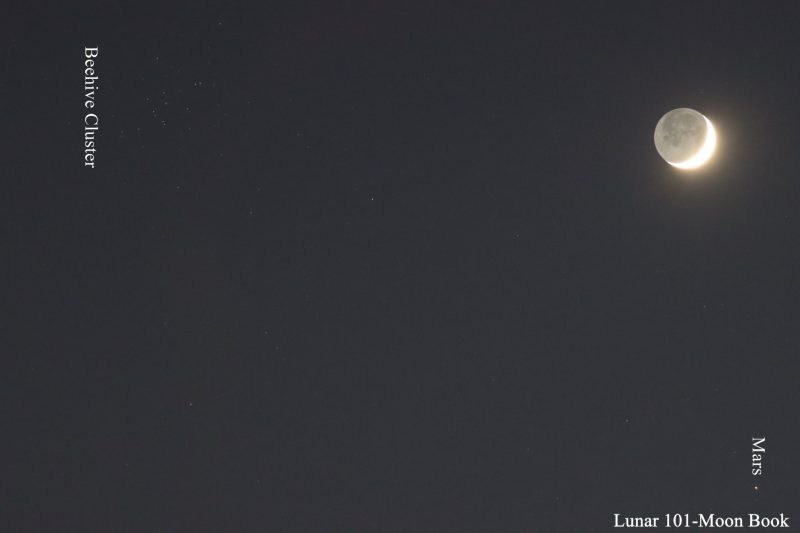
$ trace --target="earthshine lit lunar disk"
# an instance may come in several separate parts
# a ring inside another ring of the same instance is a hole
[[[717,139],[716,132],[711,122],[702,114],[692,109],[686,108],[679,108],[666,113],[657,124],[654,135],[654,139],[657,151],[665,161],[676,168],[685,169],[695,169],[705,164],[712,156],[715,148]]]

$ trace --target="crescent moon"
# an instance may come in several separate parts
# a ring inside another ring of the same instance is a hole
[[[708,161],[712,156],[716,146],[717,137],[716,132],[710,120],[704,116],[702,117],[706,120],[707,132],[703,147],[694,155],[690,158],[682,162],[674,163],[669,162],[669,164],[677,168],[684,169],[692,169],[700,167]]]

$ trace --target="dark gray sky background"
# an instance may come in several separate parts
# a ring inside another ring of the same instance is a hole
[[[718,513],[798,513],[797,429],[800,268],[799,12],[791,3],[685,2],[489,5],[417,2],[161,4],[157,7],[13,4],[3,22],[4,190],[0,200],[5,305],[0,412],[5,444],[0,531],[371,532],[579,532],[611,530],[611,514]],[[714,121],[720,139],[717,154],[706,168],[687,176],[668,166],[655,151],[652,132],[660,116],[677,106],[696,109]],[[83,169],[83,46],[100,46],[97,170]],[[763,478],[750,475],[750,438],[768,436]]]

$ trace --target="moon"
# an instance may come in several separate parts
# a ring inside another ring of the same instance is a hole
[[[659,155],[668,163],[674,167],[681,169],[696,169],[706,164],[713,154],[716,146],[717,136],[713,125],[710,120],[697,111],[687,108],[679,108],[668,112],[657,123],[654,134],[654,142]]]

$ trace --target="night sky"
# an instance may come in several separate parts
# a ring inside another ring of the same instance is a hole
[[[790,2],[550,2],[520,3],[369,2],[169,4],[124,10],[117,4],[12,5],[3,22],[4,179],[0,205],[4,312],[0,377],[0,423],[4,443],[0,532],[583,532],[612,530],[612,513],[661,517],[666,513],[787,513],[799,524],[800,280],[800,9]],[[677,107],[695,108],[715,123],[720,143],[710,164],[691,174],[671,168],[656,153],[652,133],[660,116]],[[84,46],[99,46],[96,169],[83,167]],[[763,476],[751,476],[751,437],[767,436]]]

